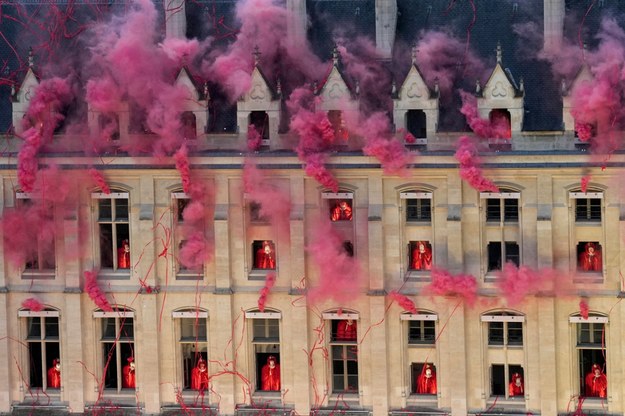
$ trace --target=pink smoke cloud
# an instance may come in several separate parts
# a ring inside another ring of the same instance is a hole
[[[480,167],[480,161],[476,147],[472,141],[468,136],[461,136],[457,144],[457,150],[454,157],[459,161],[460,176],[464,180],[473,188],[481,192],[499,192],[498,187],[491,181],[484,176]]]
[[[34,297],[30,297],[32,298],[25,299],[22,303],[22,307],[29,310],[37,312],[37,311],[41,311],[44,309],[44,305],[36,298]]]
[[[250,160],[246,160],[243,172],[244,189],[247,194],[248,199],[260,204],[260,216],[267,218],[280,237],[285,238],[288,236],[289,224],[292,205],[289,195],[276,186],[270,183],[270,180],[266,179],[262,173]]]
[[[319,279],[316,285],[311,284],[307,293],[307,298],[311,304],[328,300],[332,300],[344,306],[357,297],[362,285],[366,278],[358,262],[345,251],[343,238],[332,226],[329,221],[318,221],[313,230],[310,244],[306,247],[319,271]]]
[[[460,93],[463,103],[460,111],[466,118],[467,123],[475,134],[479,137],[484,138],[510,138],[511,136],[510,124],[508,119],[504,117],[495,117],[491,120],[483,119],[480,117],[477,105],[477,99],[474,95],[461,90]]]
[[[399,306],[403,308],[404,310],[413,314],[417,314],[417,309],[414,303],[411,299],[406,296],[395,291],[390,291],[389,296],[392,300],[397,302]]]
[[[89,168],[88,172],[92,179],[100,190],[104,193],[106,194],[110,194],[110,188],[101,172],[93,168]]]
[[[202,230],[198,230],[185,236],[184,245],[183,243],[178,252],[178,260],[185,268],[192,270],[200,270],[207,261],[211,259],[208,242]]]
[[[247,144],[248,150],[253,151],[258,151],[262,144],[262,139],[261,135],[253,124],[248,125]]]
[[[188,194],[191,182],[190,174],[190,170],[188,158],[188,151],[187,146],[183,144],[176,152],[173,156],[175,163],[176,168],[180,174],[184,192]]]
[[[582,192],[586,193],[587,191],[588,185],[591,179],[591,175],[587,174],[587,175],[582,176],[580,183],[580,187]]]
[[[526,266],[522,266],[518,267],[512,263],[506,263],[501,270],[496,273],[497,277],[496,283],[500,294],[506,301],[509,306],[515,306],[523,302],[527,296],[541,294],[561,293],[567,285],[567,275],[561,273],[554,269],[534,270]]]
[[[582,298],[579,303],[580,313],[580,314],[583,318],[587,320],[589,316],[589,306],[586,298]]]
[[[97,272],[93,271],[85,271],[84,276],[85,280],[84,289],[95,304],[102,310],[108,312],[112,312],[113,309],[106,298],[106,296],[103,292],[98,285],[97,280]]]
[[[431,276],[432,282],[424,288],[424,294],[428,294],[438,296],[457,296],[461,298],[470,306],[474,304],[477,298],[477,282],[474,276],[465,274],[453,275],[447,271],[442,269],[433,269]]]
[[[276,277],[275,273],[268,273],[266,277],[265,284],[260,291],[260,295],[258,301],[258,307],[261,312],[264,312],[267,299],[271,289],[275,285]]]

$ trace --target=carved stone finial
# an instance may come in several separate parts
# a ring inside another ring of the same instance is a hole
[[[416,43],[412,48],[411,51],[411,59],[412,65],[416,65],[417,59],[417,57],[418,51]]]
[[[254,66],[257,67],[260,61],[260,59],[261,53],[260,53],[258,45],[256,45],[252,54],[254,58]]]
[[[276,92],[278,96],[278,97],[282,97],[282,92],[281,81],[279,77],[276,82]]]
[[[395,80],[392,80],[391,92],[392,96],[395,96],[397,93],[397,88]]]
[[[356,81],[355,90],[355,94],[358,96],[360,93],[360,88],[359,81]]]
[[[338,48],[336,44],[335,43],[332,52],[332,56],[333,64],[335,67],[339,65],[340,55]]]
[[[437,76],[434,81],[434,92],[438,95],[440,92],[439,82],[439,78]]]
[[[33,68],[34,66],[34,58],[33,51],[32,47],[30,47],[28,53],[28,64],[29,68]]]
[[[566,96],[567,94],[567,87],[566,80],[563,78],[561,81],[561,94],[562,96]]]
[[[208,84],[206,81],[204,84],[203,91],[205,99],[208,101],[210,100],[210,96],[209,91]]]
[[[519,91],[524,94],[524,78],[522,77],[520,77],[519,84]]]
[[[481,93],[481,84],[479,80],[480,79],[476,80],[476,84],[475,93],[476,95],[480,95]]]
[[[496,49],[496,56],[497,62],[498,64],[502,64],[502,50],[500,42],[498,41]]]

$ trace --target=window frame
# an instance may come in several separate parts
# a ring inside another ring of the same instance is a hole
[[[53,260],[54,264],[52,268],[44,267],[50,259],[47,259],[44,253],[46,250],[42,247],[42,243],[37,236],[37,250],[36,257],[38,268],[31,268],[27,267],[28,261],[23,264],[20,271],[22,279],[53,279],[56,277],[57,265],[57,249],[56,232],[52,239]],[[46,219],[52,222],[56,231],[56,225],[55,204],[44,200],[35,194],[20,191],[15,192],[16,208],[20,209],[27,207],[32,207],[38,201],[43,204],[49,205],[49,207],[41,207],[46,215]]]
[[[25,384],[24,391],[28,391],[31,396],[34,390],[44,391],[46,395],[59,395],[63,387],[63,379],[61,379],[61,384],[60,388],[48,387],[48,366],[55,359],[60,359],[62,364],[61,351],[61,324],[59,311],[47,308],[41,311],[19,310],[18,315],[23,334],[24,358],[25,365],[21,368],[26,369],[23,374],[28,374],[28,380],[22,377],[22,382]],[[30,344],[39,344],[40,365],[40,369],[34,368],[36,365],[32,355]],[[57,335],[48,336],[46,332],[48,328],[46,324],[46,319],[56,320]],[[30,324],[31,320],[37,320],[39,323],[39,332],[38,337],[30,335]],[[41,382],[41,386],[33,386],[33,372],[40,372]],[[56,344],[56,354],[53,354],[47,344],[51,345]]]
[[[103,384],[103,391],[109,393],[123,394],[132,392],[133,396],[138,386],[136,378],[136,373],[141,370],[135,371],[135,388],[124,388],[122,380],[123,374],[123,369],[128,357],[121,354],[128,354],[121,351],[130,349],[132,357],[136,360],[137,355],[135,344],[135,316],[133,311],[121,308],[114,308],[113,312],[98,311],[94,311],[93,317],[96,322],[96,334],[100,335],[97,340],[98,348],[97,348],[100,365],[98,366],[99,378]],[[109,365],[114,365],[115,377],[115,387],[107,387],[108,381],[106,372]],[[132,336],[122,336],[122,329],[127,319],[131,319]],[[109,326],[108,319],[113,319],[115,333],[113,337],[108,336],[104,333]],[[106,358],[110,355],[115,357],[113,358]],[[111,347],[106,346],[113,343]],[[109,353],[113,350],[112,354]]]
[[[519,223],[521,218],[521,207],[520,203],[521,193],[509,190],[502,190],[502,192],[480,192],[480,199],[484,201],[482,204],[484,211],[484,220],[487,225],[493,225],[497,224],[506,225],[515,225]],[[508,212],[511,208],[506,205],[512,205],[507,201],[512,201],[516,201],[516,215],[509,215]],[[489,218],[489,212],[496,211],[495,208],[498,208],[498,215],[494,218]],[[488,208],[490,204],[494,204],[497,201],[497,206],[492,209]]]
[[[400,200],[403,200],[402,209],[404,210],[403,221],[406,225],[426,225],[432,223],[433,211],[433,193],[425,191],[410,191],[408,192],[400,192]],[[424,208],[417,207],[419,214],[417,219],[409,218],[409,201],[416,200],[418,205],[423,205],[426,200],[429,208],[427,218],[423,216]]]
[[[595,225],[602,225],[604,216],[604,193],[600,191],[591,191],[589,192],[569,192],[569,199],[573,200],[572,205],[574,220],[574,224]],[[579,219],[579,207],[578,205],[579,201],[586,201],[586,219]],[[592,201],[598,201],[599,203],[598,210],[599,218],[593,218],[593,212]]]
[[[359,318],[359,314],[355,313],[338,313],[331,312],[321,314],[324,320],[329,321],[327,338],[328,342],[329,360],[328,360],[330,384],[332,395],[360,395],[360,390],[361,375],[358,345],[358,328],[356,328],[356,340],[345,340],[337,339],[337,330],[339,321],[353,320],[358,326]],[[342,378],[342,383],[343,389],[339,389],[337,385],[337,378]],[[356,385],[355,389],[350,389],[350,382],[352,382],[355,376]],[[342,372],[338,374],[336,370],[340,365]]]
[[[587,320],[579,315],[569,316],[569,322],[572,326],[571,333],[574,351],[573,358],[574,374],[577,374],[579,382],[576,387],[573,387],[573,391],[578,391],[578,394],[586,399],[606,401],[608,397],[604,398],[590,396],[586,396],[585,387],[585,378],[587,374],[591,370],[593,362],[599,364],[606,370],[602,372],[608,377],[608,363],[607,344],[609,320],[608,316],[597,313],[589,313]],[[584,325],[588,325],[590,342],[580,342],[580,336],[581,330]],[[602,332],[596,341],[594,340],[596,332]],[[601,331],[594,329],[598,325],[602,326]],[[610,386],[608,381],[608,391],[606,396],[609,395]],[[585,365],[587,361],[591,366]]]
[[[171,312],[174,323],[174,337],[177,346],[176,351],[177,357],[175,366],[179,389],[183,393],[190,393],[195,397],[197,394],[209,396],[205,390],[200,391],[191,389],[192,370],[201,357],[206,363],[210,379],[210,373],[208,356],[209,348],[209,331],[208,312],[200,309],[193,310],[188,309]],[[185,337],[185,325],[191,325],[193,335],[190,337]],[[204,324],[204,334],[200,330],[200,323]],[[192,355],[188,358],[186,349]],[[209,382],[208,390],[210,390],[210,381]]]
[[[129,192],[118,190],[112,190],[109,194],[101,192],[92,192],[91,197],[94,216],[94,261],[100,270],[99,275],[106,278],[130,278],[133,267],[133,254],[131,234],[131,209],[130,196]],[[102,263],[102,235],[101,226],[105,224],[111,224],[111,255],[112,267],[104,267]],[[118,267],[118,250],[122,241],[127,239],[130,246],[130,261],[129,268],[122,268]],[[110,200],[111,218],[107,219],[100,218],[101,204],[102,200]],[[117,218],[117,200],[125,200],[127,207],[127,218]],[[120,240],[118,227],[127,226],[127,235],[125,239],[123,232]]]
[[[521,264],[521,248],[518,242],[514,241],[488,241],[487,246],[487,273],[494,273],[502,270],[503,266],[509,262],[513,263],[519,268]],[[500,245],[498,250],[499,256],[495,259],[491,259],[491,253],[497,252],[495,249],[496,245]],[[509,254],[509,248],[515,246],[518,254]],[[500,265],[499,269],[496,267],[491,267],[493,260],[497,260]],[[491,244],[495,248],[491,249]],[[517,261],[513,261],[516,257]]]
[[[245,315],[246,320],[252,320],[248,327],[248,337],[250,348],[250,363],[253,368],[249,373],[255,375],[250,380],[250,384],[253,388],[253,394],[257,394],[274,396],[281,398],[281,395],[284,390],[284,378],[282,370],[280,376],[280,390],[262,390],[262,380],[261,379],[262,369],[266,362],[266,357],[272,355],[276,357],[277,363],[281,368],[283,355],[281,349],[281,329],[282,313],[274,311],[269,312],[251,311],[247,311]],[[270,334],[269,327],[277,327],[278,335],[277,340],[273,337],[263,337],[256,339],[255,334],[256,322],[265,322],[265,334]]]
[[[171,192],[172,232],[174,260],[172,263],[172,270],[176,280],[203,280],[204,276],[204,266],[198,270],[191,270],[183,267],[179,261],[179,253],[185,241],[184,236],[185,223],[183,217],[183,212],[192,201],[191,196],[180,190]],[[181,209],[180,205],[181,201],[186,201]]]
[[[418,311],[418,314],[407,314],[405,313],[400,315],[400,321],[407,321],[406,328],[407,333],[406,334],[407,346],[412,347],[426,346],[428,347],[435,346],[436,344],[437,333],[436,332],[438,317],[436,314],[424,311]],[[420,328],[418,328],[421,336],[417,340],[413,340],[410,335],[411,333],[411,328],[414,322],[420,323]],[[433,336],[431,340],[426,338],[426,322],[432,326]]]

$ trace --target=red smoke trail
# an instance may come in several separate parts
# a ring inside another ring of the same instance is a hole
[[[503,117],[491,120],[481,119],[477,106],[477,98],[473,95],[464,91],[459,91],[463,102],[460,112],[466,117],[467,123],[475,134],[479,137],[484,138],[504,138],[509,139],[511,136],[509,121]]]
[[[460,296],[470,307],[474,304],[477,298],[477,282],[474,276],[465,274],[451,275],[448,271],[441,269],[434,269],[432,272],[432,280],[430,284],[425,287],[423,293],[438,296]]]
[[[509,262],[504,265],[502,269],[496,273],[497,277],[496,282],[500,294],[506,301],[509,306],[515,306],[524,301],[527,296],[541,294],[554,296],[564,292],[569,285],[569,275],[553,269],[534,270],[526,266],[519,267]]]
[[[467,136],[461,136],[458,142],[455,157],[460,163],[459,169],[461,178],[465,180],[471,187],[481,192],[499,192],[498,187],[491,181],[483,176],[481,168],[479,167],[480,161],[477,150],[471,139]]]
[[[88,294],[89,296],[98,307],[104,311],[112,313],[113,309],[106,298],[105,294],[99,287],[97,281],[97,271],[85,271],[84,274],[85,281],[84,285],[84,289]]]
[[[22,307],[29,310],[37,312],[37,311],[41,311],[44,309],[44,305],[36,298],[34,297],[30,297],[32,298],[25,299],[22,303]]]
[[[266,277],[265,283],[264,287],[260,291],[260,295],[258,301],[258,307],[261,312],[264,312],[265,308],[265,305],[271,289],[275,283],[276,277],[275,273],[268,273]]]
[[[411,299],[406,296],[395,291],[390,291],[389,296],[392,300],[397,302],[399,306],[403,308],[404,310],[413,314],[417,314],[417,309],[414,303]]]

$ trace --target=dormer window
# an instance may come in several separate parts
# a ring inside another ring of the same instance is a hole
[[[345,121],[343,117],[342,111],[338,110],[329,110],[327,114],[329,120],[334,130],[335,134],[335,138],[338,142],[345,141],[349,138],[349,134],[345,124]]]
[[[255,131],[260,135],[261,140],[265,141],[270,139],[269,132],[269,117],[266,111],[251,111],[249,117],[249,125],[254,127]],[[268,143],[262,142],[263,146]]]
[[[120,139],[119,122],[119,116],[113,112],[108,114],[100,114],[98,117],[98,125],[100,136],[104,138],[109,140],[116,141]]]
[[[197,133],[196,118],[195,114],[191,111],[186,111],[181,114],[182,134],[184,139],[189,140],[193,140],[197,139]]]
[[[427,138],[427,132],[426,115],[423,110],[419,110],[411,109],[406,112],[406,130],[416,139],[420,139]]]
[[[498,138],[511,138],[511,129],[510,112],[505,109],[493,109],[489,114],[489,119]]]

